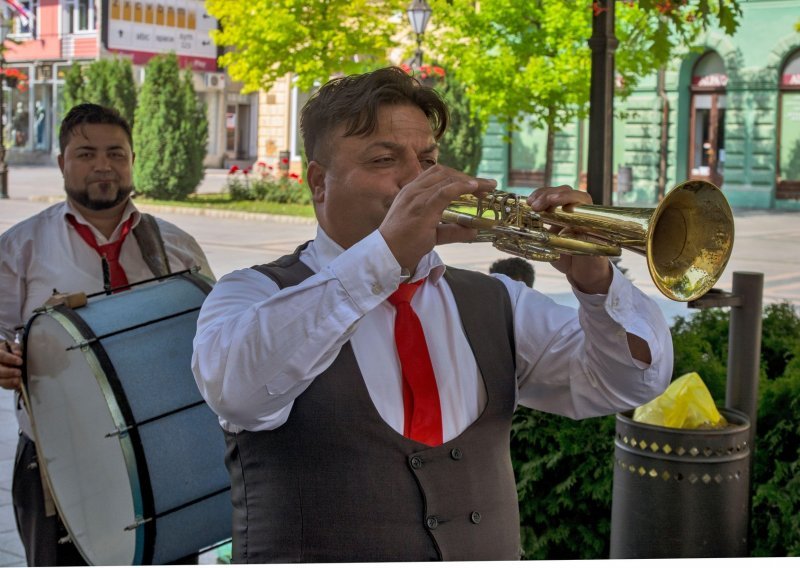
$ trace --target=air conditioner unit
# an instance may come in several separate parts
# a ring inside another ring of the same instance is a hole
[[[205,88],[212,90],[221,90],[225,88],[225,78],[224,74],[218,73],[205,73]]]

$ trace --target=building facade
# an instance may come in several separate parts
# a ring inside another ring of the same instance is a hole
[[[196,92],[206,105],[209,124],[209,141],[206,166],[223,167],[233,162],[252,163],[257,157],[257,130],[251,126],[258,123],[258,94],[243,95],[239,85],[233,83],[217,65],[218,48],[212,42],[208,32],[218,26],[216,20],[207,14],[202,0],[16,0],[22,11],[7,6],[3,15],[6,33],[4,44],[3,133],[9,163],[54,163],[58,152],[57,129],[64,112],[63,104],[64,76],[71,65],[86,65],[97,59],[115,57],[129,58],[133,64],[136,83],[142,83],[146,63],[156,54],[175,52],[182,68],[192,70]]]
[[[625,101],[615,100],[614,141],[615,205],[653,205],[676,184],[688,179],[704,179],[721,186],[732,206],[746,208],[800,210],[800,33],[794,28],[800,21],[800,0],[751,0],[741,2],[743,13],[738,31],[732,37],[710,28],[693,47],[674,59],[665,70],[644,80]],[[509,134],[501,124],[492,124],[485,136],[480,175],[496,178],[502,187],[511,191],[528,191],[543,179],[546,133],[523,127]],[[578,120],[556,136],[553,183],[585,187],[588,146],[588,122]]]

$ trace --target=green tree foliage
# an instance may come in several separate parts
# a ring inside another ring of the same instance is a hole
[[[541,0],[537,2],[516,2],[508,0],[431,0],[437,21],[447,22],[425,37],[443,65],[457,69],[474,109],[485,120],[494,115],[511,121],[522,115],[527,116],[531,126],[556,132],[588,112],[591,53],[587,41],[592,31],[593,8],[602,9],[601,5],[583,0]],[[622,80],[621,95],[627,95],[642,78],[651,74],[667,62],[677,46],[689,45],[704,27],[716,22],[731,34],[735,30],[740,12],[737,0],[688,0],[671,2],[667,0],[642,0],[616,3],[616,33],[619,43],[616,53],[616,70]]]
[[[101,59],[90,64],[84,71],[85,82],[83,95],[86,101],[116,108],[133,126],[134,122],[134,113],[136,106],[136,88],[131,61],[127,59],[116,58],[114,59]]]
[[[483,127],[482,122],[471,109],[464,87],[452,73],[447,75],[439,90],[447,102],[450,113],[450,126],[440,142],[439,162],[470,175],[476,175],[481,158]]]
[[[762,365],[766,377],[771,378],[779,377],[783,375],[789,362],[793,361],[797,355],[798,342],[800,338],[800,320],[791,304],[785,302],[778,304],[771,305],[766,308],[763,322],[762,343],[762,353],[761,357]]]
[[[116,108],[133,126],[136,103],[136,89],[131,62],[127,59],[116,58],[97,60],[86,66],[75,64],[70,67],[65,76],[65,111],[80,103],[88,102]]]
[[[177,56],[170,54],[155,57],[148,63],[135,114],[134,139],[136,147],[136,164],[134,178],[137,191],[150,197],[164,199],[183,199],[195,190],[203,175],[202,160],[208,140],[207,123],[204,106],[199,103],[189,77],[181,77]]]
[[[512,461],[515,471],[520,506],[521,538],[524,560],[588,559],[607,558],[609,553],[610,523],[615,422],[613,416],[577,421],[520,407],[515,414],[512,429]]]
[[[202,181],[205,174],[204,162],[208,140],[208,123],[205,104],[199,99],[193,85],[193,77],[191,71],[186,71],[182,79],[182,103],[186,113],[186,118],[181,125],[180,139],[190,142],[186,150],[188,157],[186,167],[183,173],[185,177],[179,185],[185,187],[193,188],[192,192]]]
[[[394,46],[399,19],[395,18],[406,6],[396,0],[311,0],[303,2],[295,0],[250,0],[246,2],[233,2],[229,0],[206,0],[206,10],[220,22],[220,30],[211,32],[216,45],[232,47],[219,59],[232,78],[243,83],[245,90],[268,89],[278,79],[289,73],[295,74],[299,88],[309,92],[315,82],[324,83],[334,74],[364,72],[386,64],[388,52]]]
[[[525,559],[607,558],[610,527],[614,443],[614,417],[608,417],[575,422],[561,417],[521,408],[515,414],[512,432],[512,455],[520,501],[521,535]],[[763,320],[760,391],[754,465],[752,474],[753,498],[751,551],[758,556],[800,556],[800,317],[795,307],[788,303],[766,305]],[[719,406],[724,404],[727,358],[729,310],[712,309],[695,312],[690,318],[677,318],[671,330],[675,349],[674,377],[696,370],[708,385]]]
[[[800,344],[794,352],[794,360],[787,366],[785,376],[762,384],[752,480],[754,489],[753,506],[751,517],[753,555],[773,557],[800,556]]]
[[[677,317],[672,327],[673,344],[675,356],[673,372],[673,379],[693,371],[698,373],[708,388],[718,406],[725,400],[727,373],[729,318],[729,309],[706,309],[697,311],[689,317]]]
[[[73,65],[69,67],[64,77],[64,115],[70,109],[78,104],[85,102],[82,95],[84,82],[83,75],[83,66],[75,62]]]

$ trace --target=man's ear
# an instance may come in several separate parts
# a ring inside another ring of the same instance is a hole
[[[324,202],[325,196],[325,181],[326,169],[323,165],[316,161],[311,161],[308,165],[306,179],[312,193],[312,198],[315,203],[320,203]]]
[[[63,175],[64,171],[64,159],[63,154],[58,154],[57,158],[57,162],[62,173]]]

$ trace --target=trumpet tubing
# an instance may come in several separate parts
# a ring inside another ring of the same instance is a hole
[[[482,198],[466,195],[453,202],[441,217],[443,221],[478,229],[478,240],[491,242],[499,250],[533,260],[552,261],[565,254],[618,256],[623,248],[644,255],[653,283],[668,298],[678,301],[689,301],[700,297],[713,287],[723,272],[732,252],[734,231],[732,211],[721,190],[709,182],[689,180],[674,187],[656,208],[613,207],[596,205],[577,205],[566,209],[559,207],[547,212],[535,212],[528,206],[524,197],[504,192],[494,192]],[[561,236],[547,229],[545,224],[561,226],[585,234],[589,240]],[[474,214],[465,212],[466,208],[475,209]]]

